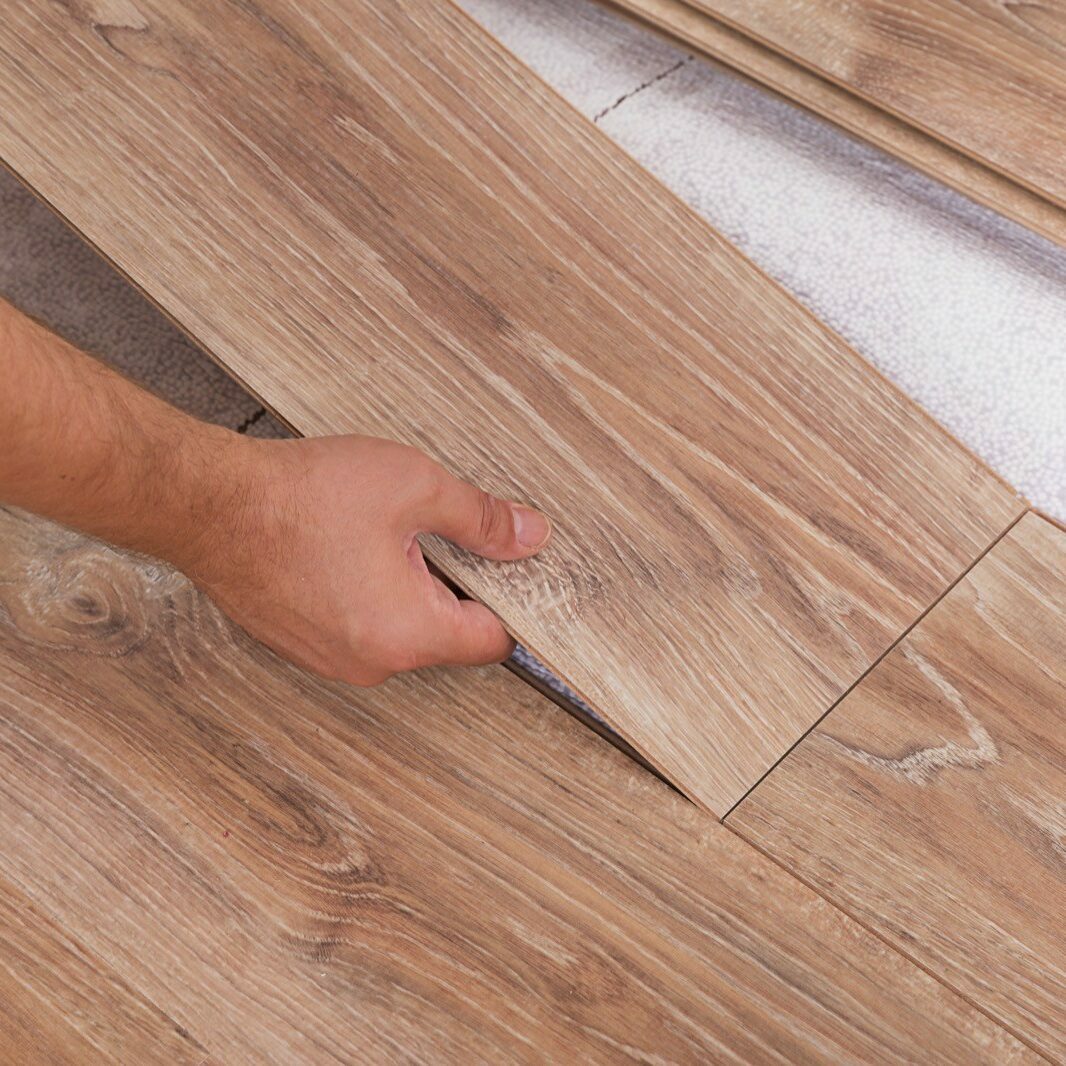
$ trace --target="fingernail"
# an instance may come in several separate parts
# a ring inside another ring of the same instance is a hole
[[[519,544],[528,548],[539,548],[547,542],[551,532],[551,526],[547,518],[538,511],[518,505],[512,504],[512,512],[514,524],[515,537]]]

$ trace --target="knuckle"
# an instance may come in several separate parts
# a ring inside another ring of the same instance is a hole
[[[504,505],[497,499],[483,490],[478,491],[478,534],[483,543],[500,543],[509,539],[510,531],[509,515]]]

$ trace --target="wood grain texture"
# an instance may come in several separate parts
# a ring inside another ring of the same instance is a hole
[[[692,6],[691,0],[605,0],[611,5],[687,46],[722,63],[900,159],[925,174],[1066,248],[1066,211],[1036,193],[846,89]]]
[[[1066,625],[1066,533],[1033,514],[1027,515],[921,623],[729,817],[728,823],[802,876],[1058,1062],[1066,1059]]]
[[[1066,206],[1066,177],[1061,160],[1066,140],[1066,8],[1057,0],[1047,3],[1003,3],[998,0],[801,0],[787,4],[772,0],[689,0],[691,5],[718,18],[990,166],[1061,206]]]
[[[417,443],[486,489],[539,504],[555,520],[555,542],[538,561],[489,565],[440,542],[429,546],[434,561],[479,599],[674,782],[709,809],[722,814],[1021,510],[1017,498],[861,359],[451,5],[419,0],[387,5],[319,0],[312,4],[79,0],[69,5],[16,5],[0,26],[0,117],[6,159],[258,395],[304,434],[359,430]]]
[[[164,1062],[202,1066],[208,1062],[207,1052],[173,1022],[127,987],[100,958],[89,954],[63,931],[60,925],[5,880],[0,877],[0,1060],[11,1066],[38,1064],[107,1062],[130,1063]],[[23,823],[23,832],[32,832],[32,826]]]
[[[1026,1048],[702,812],[500,667],[465,673],[432,671],[368,691],[321,683],[281,663],[230,625],[178,575],[25,517],[0,514],[0,875],[223,1062],[571,1062],[1029,1061]],[[2,936],[18,945],[35,930],[5,917]],[[50,983],[74,983],[58,959]]]

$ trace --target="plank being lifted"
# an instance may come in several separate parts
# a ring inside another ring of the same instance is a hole
[[[773,0],[685,0],[693,7],[708,13],[961,150],[1062,207],[1066,207],[1066,173],[1061,162],[1066,135],[1066,16],[1060,3],[993,3],[982,0],[911,0],[907,4],[870,0],[801,0],[789,4]]]
[[[1006,1032],[501,667],[404,677],[374,691],[317,683],[244,637],[175,573],[30,518],[0,511],[0,1013],[0,1062],[98,1062],[337,1063],[900,1062],[996,1064],[1035,1061]],[[56,1015],[77,1031],[58,1047]]]
[[[506,622],[686,794],[720,814],[729,808],[1019,513],[1020,501],[922,412],[457,9],[425,0],[389,4],[196,1],[179,6],[146,0],[83,0],[73,5],[13,5],[0,26],[0,125],[5,160],[225,365],[303,434],[367,431],[420,445],[484,488],[542,506],[555,521],[555,543],[535,562],[489,565],[438,541],[427,544],[432,558]]]

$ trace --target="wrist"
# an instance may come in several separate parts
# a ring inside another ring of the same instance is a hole
[[[212,560],[230,552],[238,534],[237,519],[246,513],[257,490],[254,455],[257,442],[231,430],[188,418],[161,448],[161,455],[151,463],[153,492],[147,495],[139,516],[135,516],[131,530],[132,548],[168,561],[198,582],[205,579]]]
[[[156,554],[175,565],[207,591],[219,590],[236,579],[246,583],[255,573],[267,573],[284,548],[291,510],[286,503],[296,476],[299,457],[291,441],[258,440],[212,426],[186,443],[188,452],[182,462],[188,478],[167,535],[167,543]]]

